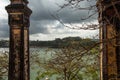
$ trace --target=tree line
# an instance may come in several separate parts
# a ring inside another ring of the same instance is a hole
[[[43,41],[35,40],[37,41],[33,40],[35,41],[30,41],[30,47],[42,47],[55,48],[62,48],[67,46],[72,42],[77,43],[81,43],[83,45],[89,46],[93,44],[94,43],[98,42],[98,39],[96,39],[84,38],[84,39],[80,37],[66,37],[61,39],[59,38],[54,39],[56,40],[47,41]],[[0,43],[0,47],[9,47],[9,41],[7,40],[1,40]]]

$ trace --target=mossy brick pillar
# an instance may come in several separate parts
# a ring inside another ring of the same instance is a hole
[[[29,62],[29,24],[30,26],[29,18],[32,12],[27,6],[28,2],[27,0],[10,0],[10,5],[6,6],[6,9],[8,13],[9,18],[10,34],[10,47],[9,52],[10,50],[9,55],[9,67],[8,80],[28,80],[30,79]]]
[[[102,43],[101,46],[102,51],[101,54],[101,79],[99,80],[120,80],[120,1],[118,0],[98,0],[97,4],[99,15],[98,19],[100,24],[100,38]]]

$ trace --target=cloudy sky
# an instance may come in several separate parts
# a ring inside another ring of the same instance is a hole
[[[68,25],[69,23],[73,25],[82,26],[80,25],[86,21],[81,20],[81,18],[84,18],[89,15],[90,12],[83,10],[82,11],[75,9],[71,9],[71,7],[67,7],[61,10],[59,6],[65,4],[63,3],[67,3],[63,0],[29,0],[29,5],[28,5],[32,10],[33,12],[30,19],[31,23],[30,28],[30,39],[33,40],[54,40],[56,38],[61,38],[71,36],[75,36],[86,37],[90,37],[99,32],[95,30],[90,31],[88,30],[77,30],[68,28],[63,25],[51,15],[57,16],[55,15],[59,16],[59,18],[64,24]],[[8,16],[6,11],[5,10],[5,6],[9,4],[9,0],[0,0],[0,12],[1,10],[0,17],[0,39],[8,39],[9,35],[9,27],[7,21],[8,23]],[[95,17],[88,20],[85,22],[90,22],[97,23],[97,21],[95,18]],[[79,5],[82,6],[88,6],[88,4],[87,2],[83,2]],[[91,2],[94,3],[96,2]]]

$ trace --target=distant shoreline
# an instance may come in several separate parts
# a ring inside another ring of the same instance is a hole
[[[74,43],[78,43],[79,45],[79,43],[85,45],[87,45],[100,40],[96,39],[91,39],[89,38],[83,39],[79,37],[67,37],[62,39],[58,38],[54,39],[56,40],[48,41],[37,41],[39,40],[35,41],[30,41],[29,43],[29,47],[32,48],[37,47],[42,48],[46,47],[44,48],[61,48],[65,47],[74,42]],[[1,40],[0,43],[0,48],[9,48],[9,41],[5,40]]]

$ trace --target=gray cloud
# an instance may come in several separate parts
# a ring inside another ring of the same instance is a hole
[[[8,25],[7,20],[1,20],[0,27],[0,37],[2,37],[7,38],[9,35],[9,29]]]
[[[33,1],[35,0],[30,0],[30,6],[33,11],[32,17],[30,17],[34,20],[52,20],[56,19],[52,17],[51,14],[54,15],[58,14],[61,20],[66,23],[68,22],[69,23],[82,22],[84,21],[80,19],[83,18],[84,18],[89,15],[88,11],[84,10],[80,11],[80,10],[73,9],[75,8],[71,9],[70,7],[67,7],[58,12],[57,11],[61,8],[56,4],[62,5],[64,4],[64,0],[37,0]],[[89,1],[89,5],[87,2],[84,2],[79,5],[86,7],[85,6],[91,5],[90,4],[90,3]],[[94,2],[93,2],[94,0],[91,2],[92,3],[96,3]]]
[[[56,4],[52,5],[54,4],[52,3],[48,0],[37,0],[35,1],[31,0],[29,1],[30,3],[30,8],[32,9],[33,13],[31,17],[33,20],[49,20],[53,19],[53,16],[52,18],[49,12],[49,11],[52,12],[55,10],[57,10],[56,7],[58,6],[53,6]]]
[[[44,20],[42,21],[34,21],[32,20],[31,22],[30,33],[33,34],[39,33],[48,34],[51,32],[49,31],[47,26],[46,25],[51,23],[49,22]]]
[[[46,25],[50,25],[52,21],[54,26],[55,19],[56,20],[52,15],[56,16],[56,13],[58,17],[59,15],[59,19],[65,23],[80,23],[84,21],[80,19],[82,18],[86,18],[86,16],[87,16],[92,12],[87,13],[89,12],[85,10],[79,11],[81,10],[71,9],[71,7],[67,7],[59,11],[57,11],[61,8],[56,4],[62,5],[66,2],[63,0],[29,0],[30,4],[29,5],[33,12],[31,16],[31,25],[30,30],[31,34],[41,33],[46,34],[50,34],[49,27],[46,27]],[[85,7],[86,6],[89,4],[86,2],[81,3],[80,5]],[[60,25],[56,25],[56,29],[58,29],[58,31],[60,27],[61,29],[61,25],[59,24]],[[87,20],[85,21],[93,20],[95,19],[90,18],[92,19]],[[96,2],[91,2],[94,3]],[[63,25],[62,26],[63,28]]]
[[[88,11],[82,10],[84,11],[75,10],[77,9],[72,9],[69,7],[67,7],[59,11],[57,11],[61,8],[57,5],[60,4],[58,5],[62,5],[66,2],[63,0],[29,0],[29,6],[32,10],[33,12],[31,16],[31,23],[30,30],[30,34],[36,34],[41,33],[46,35],[51,34],[57,33],[58,31],[58,34],[62,32],[66,34],[67,33],[69,33],[69,31],[65,30],[62,31],[62,29],[64,29],[63,25],[62,25],[51,15],[55,15],[58,14],[60,20],[64,22],[65,23],[80,23],[84,21],[80,19],[86,17],[87,14],[88,16]],[[7,20],[3,19],[0,19],[0,22],[3,24],[0,24],[0,37],[8,37],[9,35],[9,28],[7,24]],[[85,6],[89,4],[85,2],[83,3],[82,3],[79,5]],[[9,1],[7,0],[5,0],[5,3],[9,3]],[[93,20],[92,18],[89,20]],[[96,2],[91,2],[94,3]],[[87,21],[89,21],[88,19]],[[7,19],[7,16],[6,17]]]

